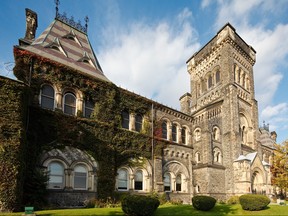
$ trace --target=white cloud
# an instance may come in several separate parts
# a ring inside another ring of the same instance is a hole
[[[262,110],[261,115],[263,119],[271,119],[271,118],[279,115],[286,114],[288,113],[288,104],[286,103],[282,103],[278,104],[274,106],[268,106]]]
[[[110,37],[109,43],[104,45],[99,52],[98,58],[107,77],[116,84],[147,97],[176,108],[179,108],[179,97],[189,90],[189,77],[186,67],[185,62],[194,52],[198,50],[200,46],[195,40],[197,36],[194,29],[187,20],[192,16],[191,10],[185,9],[176,17],[175,22],[169,25],[168,22],[162,21],[155,24],[150,24],[139,22],[130,24],[124,27],[118,25],[119,31],[117,37]]]

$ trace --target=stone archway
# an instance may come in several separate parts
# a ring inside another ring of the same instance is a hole
[[[252,175],[251,181],[251,185],[252,193],[263,193],[264,191],[264,179],[262,174],[258,171],[254,171]]]

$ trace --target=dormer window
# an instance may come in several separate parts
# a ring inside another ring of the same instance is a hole
[[[55,50],[59,51],[67,57],[68,57],[67,53],[66,53],[61,44],[58,38],[56,36],[53,41],[44,47],[47,48],[51,48]]]
[[[78,38],[73,29],[71,29],[69,33],[63,36],[63,38],[67,38],[68,39],[73,40],[78,43],[80,47],[83,47],[81,43]]]
[[[86,51],[84,51],[83,55],[84,56],[77,61],[80,62],[81,62],[89,64],[94,67],[96,66],[94,64],[90,57]]]

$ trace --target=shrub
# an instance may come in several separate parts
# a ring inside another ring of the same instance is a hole
[[[233,205],[238,204],[239,204],[239,196],[232,196],[227,200],[227,204]]]
[[[208,196],[201,195],[197,196],[194,196],[192,199],[192,204],[195,209],[204,211],[208,211],[214,207],[216,202],[216,199],[212,197]]]
[[[158,199],[154,197],[145,196],[137,195],[128,195],[124,197],[123,198],[121,203],[122,205],[122,210],[126,215],[133,216],[150,216],[154,214],[160,203]]]
[[[267,196],[263,195],[249,194],[245,195],[243,195],[239,197],[239,200],[242,207],[242,209],[251,211],[255,211],[265,209],[270,202],[270,200]]]

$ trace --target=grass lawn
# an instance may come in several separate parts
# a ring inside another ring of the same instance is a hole
[[[168,204],[159,206],[154,216],[198,216],[208,216],[212,215],[223,216],[232,215],[230,216],[245,215],[259,215],[263,216],[265,215],[269,216],[288,215],[288,206],[269,205],[267,209],[260,211],[248,211],[242,210],[241,205],[232,205],[220,204],[216,205],[213,209],[207,212],[200,211],[196,210],[190,205],[177,205],[179,206]],[[120,208],[92,208],[88,209],[75,209],[53,210],[36,211],[36,215],[49,216],[54,216],[81,215],[90,216],[121,215],[123,216],[124,214]],[[24,214],[23,213],[4,213],[0,214],[4,216],[18,216]]]

